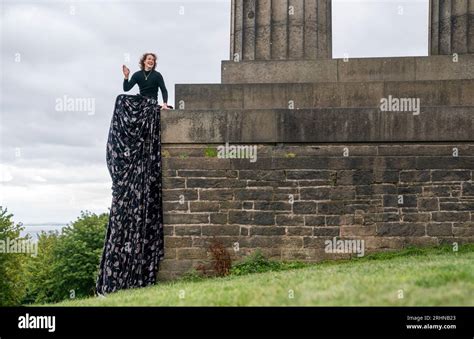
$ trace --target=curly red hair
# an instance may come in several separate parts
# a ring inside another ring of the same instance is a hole
[[[141,70],[145,69],[145,61],[147,57],[148,56],[150,55],[154,57],[154,63],[153,70],[155,70],[157,61],[157,55],[153,53],[144,53],[141,58],[139,63]]]

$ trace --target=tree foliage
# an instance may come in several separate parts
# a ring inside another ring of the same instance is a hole
[[[94,294],[97,274],[103,247],[108,219],[108,214],[97,215],[89,212],[81,212],[81,216],[76,221],[64,228],[60,234],[52,232],[40,234],[38,241],[38,256],[30,259],[27,266],[28,276],[27,294],[24,299],[24,303],[38,303],[57,302],[65,299],[90,296]]]
[[[20,232],[24,229],[21,224],[15,224],[12,219],[13,215],[8,213],[7,209],[1,206],[0,207],[0,288],[0,306],[12,306],[20,304],[25,292],[25,279],[24,270],[27,254],[21,253],[10,253],[8,244],[12,242],[17,242],[27,240],[29,239],[26,237],[21,237]]]

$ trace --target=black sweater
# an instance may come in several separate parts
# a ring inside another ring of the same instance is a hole
[[[133,88],[137,83],[140,90],[140,94],[144,96],[153,98],[157,100],[158,94],[158,88],[160,88],[162,93],[163,101],[166,104],[168,99],[168,94],[162,75],[158,72],[154,70],[148,71],[141,70],[134,73],[129,82],[128,79],[124,79],[123,85],[123,89],[126,93]]]

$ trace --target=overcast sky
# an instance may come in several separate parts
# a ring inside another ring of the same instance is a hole
[[[1,14],[0,163],[0,205],[5,206],[15,215],[14,220],[26,224],[67,223],[76,219],[82,209],[99,213],[108,211],[111,201],[111,183],[105,161],[105,146],[115,97],[122,92],[121,64],[126,63],[134,73],[137,69],[139,56],[146,51],[155,51],[159,57],[157,70],[163,74],[169,94],[169,103],[174,104],[174,85],[178,83],[220,83],[220,62],[229,58],[230,0],[199,1],[36,1],[0,0],[2,5]],[[367,0],[361,1],[333,0],[333,53],[335,57],[404,56],[427,55],[428,41],[428,0]],[[94,100],[95,110],[68,111],[57,106],[66,97]],[[131,93],[139,92],[136,87]]]

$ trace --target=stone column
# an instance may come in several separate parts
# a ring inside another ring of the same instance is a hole
[[[430,51],[431,55],[449,55],[455,53],[459,54],[474,53],[474,0],[431,0],[430,5]]]
[[[231,30],[230,57],[232,61],[237,58],[241,61],[256,60],[290,60],[313,59],[327,59],[332,57],[331,12],[331,0],[231,0]]]

